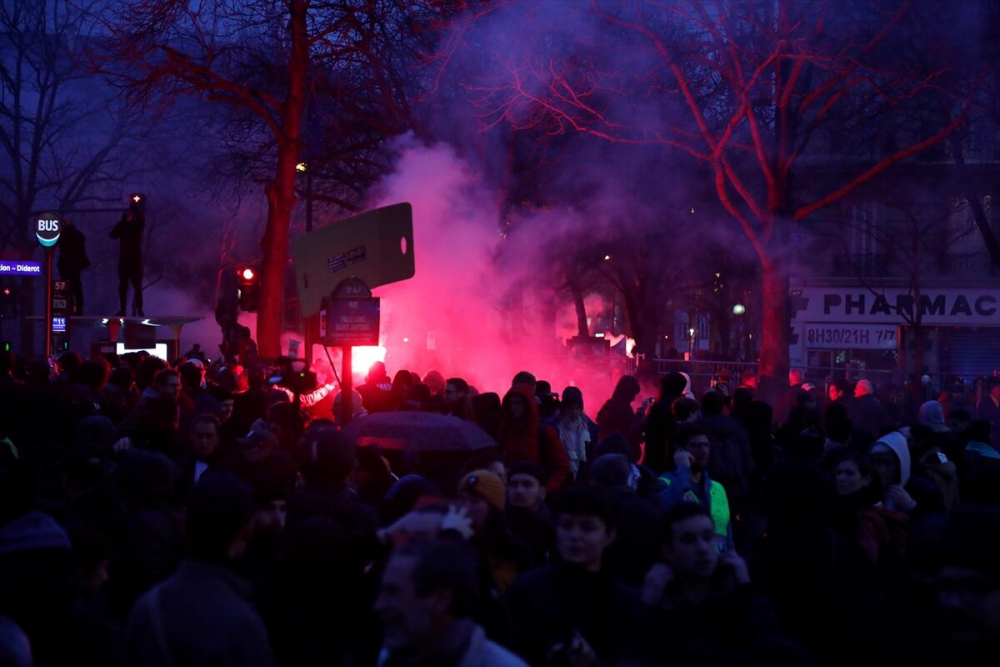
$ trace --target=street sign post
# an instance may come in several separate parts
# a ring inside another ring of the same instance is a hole
[[[325,226],[297,237],[290,242],[302,314],[309,317],[321,309],[323,300],[347,277],[359,278],[369,289],[411,278],[415,274],[412,208],[407,202],[366,212]]]
[[[324,346],[336,346],[341,348],[343,354],[341,384],[341,420],[344,425],[350,420],[353,413],[352,384],[352,352],[354,346],[376,346],[379,342],[380,312],[380,299],[372,297],[370,288],[362,279],[351,277],[343,280],[338,284],[329,298],[324,300],[325,310],[325,331],[322,339]]]
[[[61,228],[61,222],[57,214],[50,212],[46,212],[39,215],[35,220],[34,227],[36,238],[44,250],[46,271],[46,293],[45,304],[46,312],[44,325],[45,349],[46,357],[52,353],[53,305],[53,282],[52,269],[54,249],[59,240]]]

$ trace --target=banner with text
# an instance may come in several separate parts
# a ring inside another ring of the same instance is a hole
[[[848,323],[856,325],[870,325],[879,324],[908,326],[914,324],[918,317],[923,325],[987,326],[1000,326],[1000,289],[929,288],[921,290],[920,296],[904,289],[869,290],[863,287],[807,287],[792,289],[791,294],[795,309],[793,319],[800,323]]]

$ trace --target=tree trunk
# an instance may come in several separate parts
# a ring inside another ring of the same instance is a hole
[[[762,284],[763,288],[762,309],[762,336],[758,371],[761,378],[773,378],[772,382],[787,382],[789,367],[790,310],[789,305],[789,278],[784,263],[776,259],[770,259],[762,262]]]
[[[921,387],[921,378],[923,374],[922,370],[924,365],[925,351],[924,352],[925,340],[925,334],[924,327],[918,325],[913,327],[914,339],[914,357],[913,386],[919,390]]]
[[[568,283],[572,296],[575,308],[578,330],[578,334],[581,338],[585,338],[589,337],[589,327],[588,323],[584,296],[579,286],[578,282],[574,279],[570,279]]]
[[[287,97],[282,105],[281,120],[282,135],[278,142],[278,156],[274,181],[267,186],[268,218],[262,245],[263,253],[257,326],[258,349],[262,357],[272,359],[280,356],[280,341],[285,293],[285,280],[288,255],[290,220],[296,201],[295,190],[296,166],[299,156],[301,120],[303,114],[308,66],[307,0],[292,0],[289,4],[290,11],[289,24],[291,51],[288,67],[289,76]]]

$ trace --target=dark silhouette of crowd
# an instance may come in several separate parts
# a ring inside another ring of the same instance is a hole
[[[0,664],[149,666],[300,665],[432,667],[796,664],[997,665],[1000,648],[1000,382],[984,382],[977,405],[946,391],[935,400],[881,399],[879,382],[838,380],[823,386],[795,370],[787,386],[766,397],[750,382],[735,388],[722,381],[695,395],[689,376],[621,377],[602,406],[574,385],[560,391],[526,371],[481,392],[459,369],[422,375],[376,364],[356,391],[342,397],[329,364],[316,365],[316,382],[304,387],[283,365],[213,363],[196,347],[173,364],[142,354],[86,359],[66,352],[56,366],[0,354]],[[405,427],[392,438],[358,435],[391,420],[440,427],[440,439],[409,440]],[[343,400],[352,400],[350,424],[341,424]]]

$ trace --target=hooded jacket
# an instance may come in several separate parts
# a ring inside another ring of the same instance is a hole
[[[883,436],[874,444],[871,451],[879,447],[885,448],[894,453],[899,461],[900,479],[898,483],[913,499],[918,504],[909,514],[925,515],[944,508],[944,502],[941,495],[931,482],[920,479],[912,478],[912,467],[910,454],[906,437],[898,431],[894,431]],[[889,506],[890,510],[897,509]]]
[[[616,432],[622,434],[632,445],[636,446],[642,441],[640,425],[643,418],[637,416],[631,405],[640,391],[640,386],[637,380],[631,376],[624,376],[618,382],[612,396],[602,407],[597,416],[597,422],[600,428],[600,437],[602,441]]]
[[[519,385],[512,388],[506,395],[503,402],[506,407],[512,395],[516,394],[523,397],[527,406],[527,414],[523,425],[514,423],[505,408],[503,419],[499,428],[498,441],[507,465],[527,460],[539,463],[545,468],[549,476],[547,490],[551,492],[559,489],[570,478],[570,469],[569,460],[556,430],[551,426],[540,424],[538,406],[530,387]]]
[[[919,423],[928,427],[933,431],[937,433],[950,432],[950,429],[946,426],[943,408],[941,404],[937,400],[924,402],[920,407],[918,413],[918,419]]]
[[[900,486],[905,488],[910,479],[911,471],[911,460],[907,443],[905,436],[901,433],[897,432],[893,432],[885,435],[878,439],[872,448],[872,450],[881,445],[893,452],[899,461],[900,473],[899,487]]]
[[[241,665],[266,667],[275,664],[266,629],[250,599],[250,585],[227,567],[194,560],[186,560],[172,576],[141,597],[132,610],[127,630],[125,651],[129,664],[143,666],[211,664],[220,666]]]

